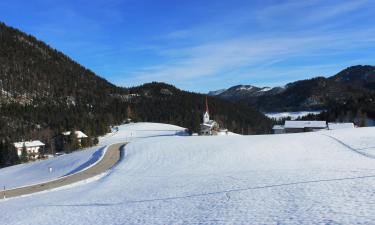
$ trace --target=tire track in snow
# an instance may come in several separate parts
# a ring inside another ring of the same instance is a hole
[[[325,134],[321,134],[328,137],[334,140],[338,143],[352,151],[363,156],[370,158],[375,159],[375,156],[364,152],[359,151],[362,149],[356,149],[345,143],[339,139],[335,137]]]

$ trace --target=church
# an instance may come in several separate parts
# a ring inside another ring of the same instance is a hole
[[[206,97],[205,107],[205,111],[203,115],[203,122],[200,127],[201,129],[200,135],[218,135],[221,131],[219,125],[216,121],[210,119],[208,104],[207,98]]]

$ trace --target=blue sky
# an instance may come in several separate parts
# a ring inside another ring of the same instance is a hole
[[[229,87],[238,84],[249,84],[261,86],[272,86],[283,85],[291,81],[318,76],[330,76],[351,65],[364,64],[375,65],[375,1],[371,0],[319,0],[291,1],[273,0],[245,1],[233,0],[229,1],[211,0],[81,0],[39,0],[29,1],[14,0],[1,2],[0,21],[33,35],[55,48],[63,52],[79,63],[115,84],[123,86],[133,86],[147,82],[156,81],[171,83],[182,89],[201,92]]]

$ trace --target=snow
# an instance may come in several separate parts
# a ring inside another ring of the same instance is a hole
[[[0,187],[4,186],[8,189],[35,184],[52,180],[81,171],[92,165],[100,159],[106,146],[110,144],[128,141],[134,141],[139,138],[154,136],[179,135],[186,135],[185,128],[167,124],[149,123],[133,123],[119,126],[119,131],[106,135],[105,137],[99,138],[99,145],[94,147],[69,154],[62,155],[51,159],[27,163],[0,169]],[[49,172],[50,166],[53,171]]]
[[[88,136],[81,131],[75,131],[75,135],[76,135],[78,139],[87,138]],[[71,133],[71,131],[67,131],[62,133],[64,134],[62,135],[69,136]]]
[[[264,87],[260,90],[258,91],[261,92],[266,92],[271,90],[273,88],[269,87]]]
[[[27,163],[0,169],[0,186],[3,187],[4,186],[8,189],[34,184],[56,179],[60,177],[74,173],[84,169],[93,164],[102,156],[104,148],[102,147],[94,147],[92,148],[76,152],[69,154],[62,155],[51,159]],[[51,173],[48,169],[51,167],[53,171]]]
[[[45,144],[38,140],[34,140],[36,141],[19,142],[14,143],[14,146],[17,148],[23,148],[25,146],[27,148],[33,147],[37,147],[44,146]]]
[[[219,95],[226,91],[228,89],[220,89],[215,91],[210,91],[209,90],[208,95],[213,96]]]
[[[353,128],[355,127],[353,123],[328,123],[328,129],[331,130],[342,129]]]
[[[241,86],[235,89],[238,91],[244,91],[242,90],[249,91],[251,90],[255,87],[252,86]]]
[[[174,137],[170,136],[139,138],[125,147],[125,153],[120,163],[101,178],[79,186],[13,199],[0,202],[0,224],[131,224],[372,224],[375,219],[374,195],[375,175],[375,159],[360,152],[367,151],[375,146],[375,128],[358,128],[306,133],[251,136]],[[130,134],[120,130],[116,135],[120,138],[120,133]]]
[[[142,122],[138,123],[131,123],[118,126],[118,131],[113,127],[112,132],[103,137],[99,137],[99,144],[104,145],[115,143],[132,141],[132,142],[138,139],[153,137],[162,136],[183,136],[187,135],[186,129],[178,126],[168,124],[156,123],[145,123]]]
[[[297,119],[299,117],[308,116],[306,115],[312,114],[316,115],[321,113],[323,111],[298,111],[296,112],[273,112],[265,113],[266,116],[272,119],[280,120],[280,119],[289,117],[293,120]]]
[[[272,129],[275,130],[284,130],[284,128],[285,130],[284,125],[274,125]]]

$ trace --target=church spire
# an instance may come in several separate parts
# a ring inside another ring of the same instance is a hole
[[[206,101],[205,103],[206,105],[205,104],[206,108],[205,112],[209,113],[208,102],[207,97],[206,95]]]

